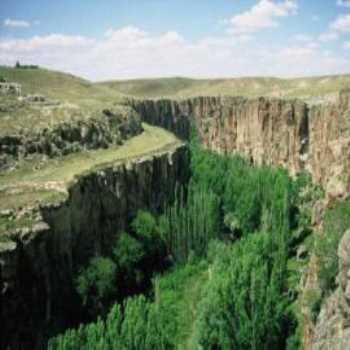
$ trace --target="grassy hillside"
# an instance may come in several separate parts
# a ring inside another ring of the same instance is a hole
[[[41,197],[42,191],[48,188],[61,192],[65,192],[67,185],[78,175],[96,168],[110,164],[144,156],[163,150],[169,149],[181,143],[174,135],[163,129],[143,124],[144,132],[138,136],[134,137],[127,141],[121,146],[114,146],[107,149],[101,149],[70,154],[60,158],[50,159],[43,163],[40,159],[24,160],[18,164],[15,170],[0,172],[0,196],[5,196],[8,192],[10,195],[7,200],[0,203],[0,210],[11,207],[9,203],[13,202],[13,206],[21,206],[27,203],[27,197],[28,191],[35,194],[35,200]],[[24,202],[18,198],[20,193],[24,194]],[[11,198],[16,198],[16,200],[11,201]],[[11,196],[15,193],[16,197]]]
[[[95,85],[88,81],[72,75],[40,68],[38,69],[17,69],[10,67],[0,66],[0,77],[4,77],[8,82],[16,82],[22,84],[23,94],[41,94],[53,99],[75,103],[90,107],[112,101],[117,102],[120,98],[120,93],[117,91],[113,91],[102,85]]]
[[[17,134],[21,132],[25,134],[31,131],[47,128],[51,128],[58,123],[87,119],[93,117],[99,118],[103,109],[111,107],[111,105],[120,103],[122,99],[121,95],[118,91],[114,91],[104,86],[95,85],[88,81],[72,75],[40,68],[38,69],[17,69],[10,67],[0,66],[0,77],[5,78],[9,82],[15,82],[22,85],[22,95],[43,95],[47,100],[43,103],[30,103],[25,100],[21,100],[14,96],[4,96],[0,95],[0,135],[7,134]]]
[[[0,66],[0,77],[4,77],[8,80],[22,84],[24,94],[42,94],[50,98],[75,103],[89,108],[111,102],[119,102],[123,96],[132,96],[149,98],[164,97],[172,97],[176,98],[206,95],[237,95],[250,97],[265,96],[293,98],[297,97],[317,101],[321,99],[334,100],[339,90],[350,87],[350,75],[341,75],[285,79],[270,77],[249,77],[226,79],[192,79],[179,77],[169,78],[122,80],[114,80],[97,83],[93,83],[73,75],[44,69],[16,69],[9,67]]]
[[[314,100],[316,103],[319,98],[329,100],[333,100],[336,96],[339,90],[350,86],[350,75],[340,75],[338,76],[328,76],[290,79],[282,79],[270,77],[237,78],[227,79],[202,79],[172,78],[148,79],[117,81],[110,81],[99,83],[96,85],[107,87],[117,92],[133,96],[150,98],[159,97],[186,97],[202,95],[238,95],[250,97],[265,96],[294,98],[295,97]]]

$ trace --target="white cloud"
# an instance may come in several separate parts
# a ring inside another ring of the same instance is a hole
[[[14,64],[16,60],[28,64],[37,64],[51,68],[70,72],[94,80],[101,80],[117,78],[125,78],[171,76],[216,77],[269,75],[286,76],[313,74],[328,74],[346,72],[350,65],[350,61],[340,55],[329,53],[325,54],[315,43],[315,38],[302,35],[287,43],[285,48],[275,47],[267,43],[260,43],[240,35],[226,35],[214,37],[206,37],[199,40],[188,40],[178,33],[173,31],[157,34],[148,32],[136,27],[126,27],[117,29],[110,28],[101,39],[93,39],[88,37],[53,34],[45,36],[37,36],[27,39],[0,39],[0,64]]]
[[[304,34],[298,34],[293,37],[292,38],[292,42],[296,43],[300,43],[302,44],[304,48],[313,49],[318,48],[320,47],[320,43],[318,42],[316,38],[315,39],[312,35]]]
[[[242,13],[235,16],[230,19],[230,25],[229,32],[237,34],[247,34],[256,32],[262,29],[269,28],[273,28],[278,26],[277,18],[286,17],[297,13],[298,8],[297,3],[293,0],[285,0],[282,2],[274,2],[271,0],[260,0],[257,4],[247,11]]]
[[[304,42],[308,42],[313,40],[313,37],[311,35],[305,34],[298,34],[294,36],[293,39],[297,41]]]
[[[330,29],[336,32],[350,32],[350,14],[345,14],[347,15],[342,15],[337,18],[330,26]]]
[[[319,39],[322,42],[327,42],[337,40],[339,36],[338,33],[331,31],[330,31],[320,34]]]
[[[337,0],[337,5],[339,6],[350,7],[350,0]]]
[[[350,32],[350,14],[344,14],[346,15],[341,15],[337,17],[334,21],[330,23],[328,31],[325,32],[320,35],[319,38],[320,41],[325,42],[335,40],[337,40],[341,34]]]
[[[31,23],[27,21],[23,20],[13,19],[8,18],[4,20],[3,24],[5,27],[22,28],[27,28],[31,26]]]
[[[42,49],[46,50],[54,48],[67,48],[71,47],[76,48],[87,47],[94,43],[94,40],[86,37],[80,36],[72,36],[60,34],[52,34],[45,36],[35,36],[29,39],[18,39],[0,40],[0,50],[9,51],[13,51],[14,53],[29,52],[36,52]]]
[[[346,49],[350,49],[350,41],[347,41],[349,42],[345,42],[343,45],[343,48]]]

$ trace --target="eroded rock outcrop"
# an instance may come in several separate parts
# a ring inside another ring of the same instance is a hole
[[[350,349],[350,263],[350,229],[344,235],[338,247],[339,269],[339,273],[337,277],[337,282],[338,286],[336,290],[326,301],[322,307],[314,331],[311,347],[312,350],[326,350],[330,349],[335,350],[346,350]]]
[[[92,256],[104,252],[117,232],[127,228],[139,209],[145,209],[156,212],[162,209],[165,203],[172,200],[176,186],[187,183],[189,176],[189,154],[185,144],[128,162],[105,166],[81,176],[70,186],[68,200],[41,207],[38,222],[27,229],[17,231],[8,236],[7,240],[0,242],[1,333],[1,343],[4,348],[17,349],[36,349],[41,347],[49,329],[60,330],[79,319],[73,284],[73,277],[79,267],[85,264]]]
[[[119,108],[115,107],[114,109],[106,109],[100,113],[98,117],[74,120],[60,123],[51,128],[48,127],[36,130],[34,128],[26,131],[20,130],[15,134],[6,135],[0,135],[0,170],[9,166],[16,160],[28,157],[39,155],[49,157],[56,157],[88,149],[106,148],[114,144],[121,144],[127,139],[142,133],[142,125],[139,117],[131,108]]]
[[[244,155],[257,164],[262,164],[286,167],[292,175],[304,170],[309,171],[315,181],[323,186],[330,198],[349,196],[350,190],[350,91],[344,91],[340,95],[337,103],[329,105],[310,106],[299,100],[285,100],[261,98],[257,99],[248,99],[237,97],[201,97],[185,100],[133,100],[129,103],[139,112],[143,120],[149,123],[163,127],[174,132],[181,137],[187,139],[190,134],[192,121],[196,124],[202,144],[209,149],[223,153],[238,153]]]

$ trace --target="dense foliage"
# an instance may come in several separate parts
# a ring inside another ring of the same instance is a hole
[[[293,335],[297,325],[292,305],[295,300],[298,269],[294,268],[296,245],[308,230],[309,219],[297,209],[301,201],[300,192],[306,184],[305,177],[292,181],[284,170],[265,167],[255,167],[238,157],[216,155],[202,150],[194,143],[192,147],[192,179],[188,188],[177,191],[174,203],[165,208],[163,215],[156,217],[146,212],[140,212],[132,224],[132,232],[120,234],[110,259],[116,267],[115,289],[130,286],[118,295],[120,303],[113,307],[106,318],[70,331],[51,340],[49,348],[58,350],[87,348],[110,349],[170,349],[177,348],[236,349],[298,348],[298,341]],[[147,281],[171,261],[173,265],[171,272],[153,279],[153,292],[124,300],[124,296],[135,294],[137,289],[130,288],[140,280]],[[93,283],[87,283],[95,264],[93,259],[91,264],[79,278],[94,289],[93,297],[108,297],[111,290],[97,287],[108,273],[95,274]]]
[[[337,251],[340,240],[347,229],[350,228],[350,202],[348,201],[336,203],[334,206],[326,211],[324,221],[324,231],[322,235],[318,235],[315,240],[315,252],[319,259],[319,267],[320,265],[319,276],[320,286],[323,294],[327,294],[335,288],[336,278],[338,271],[338,258]]]
[[[293,320],[293,316],[289,314],[288,307],[292,301],[289,296],[287,286],[287,258],[283,239],[273,239],[272,234],[262,233],[257,233],[242,239],[239,243],[226,248],[226,252],[217,256],[211,270],[211,278],[206,286],[204,296],[200,304],[197,323],[198,343],[205,349],[280,349],[285,347],[285,340],[289,333],[288,327]]]
[[[206,275],[207,267],[206,263],[190,263],[155,280],[155,292],[154,303],[148,300],[142,295],[128,299],[121,305],[115,304],[112,308],[104,321],[100,319],[96,322],[81,326],[76,330],[69,330],[63,335],[52,339],[49,344],[50,349],[62,350],[85,349],[121,350],[158,349],[163,350],[175,348],[186,334],[186,329],[190,328],[192,320],[188,318],[188,311],[185,304],[189,298],[196,301],[198,294],[191,295],[192,291],[185,290],[190,283],[201,279],[201,275]]]
[[[180,199],[176,198],[174,205],[166,209],[165,213],[159,220],[159,229],[165,242],[169,252],[177,262],[186,262],[189,256],[193,255],[198,256],[205,256],[208,244],[211,240],[219,236],[219,201],[217,197],[213,192],[204,189],[199,185],[193,184],[189,186],[186,200],[184,194],[180,191]]]
[[[89,315],[93,318],[99,315],[104,315],[116,300],[123,300],[124,298],[146,290],[151,284],[151,279],[154,273],[162,271],[166,265],[166,253],[165,246],[158,232],[158,228],[155,218],[148,212],[140,211],[132,223],[132,233],[123,232],[118,234],[110,253],[109,256],[100,256],[92,258],[86,268],[82,269],[76,279],[77,292],[81,297],[82,303]]]

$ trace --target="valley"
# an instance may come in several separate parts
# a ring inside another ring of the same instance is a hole
[[[0,76],[22,85],[22,96],[0,96],[0,267],[2,344],[5,349],[163,349],[326,349],[327,345],[347,347],[349,298],[346,292],[349,284],[347,250],[348,245],[350,181],[350,97],[348,76],[337,76],[290,79],[260,78],[216,80],[166,79],[94,83],[67,74],[40,69],[19,69],[0,67]]]

